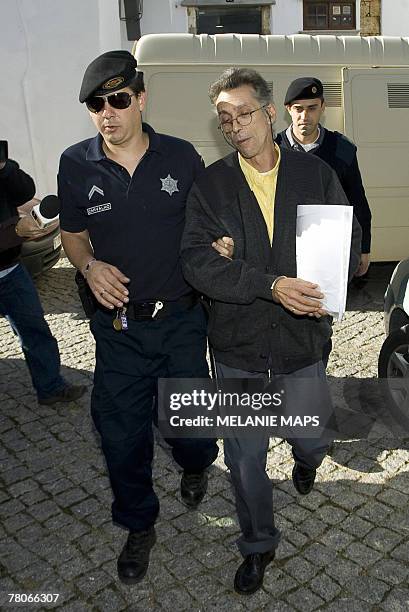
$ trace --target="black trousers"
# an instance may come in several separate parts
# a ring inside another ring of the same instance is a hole
[[[91,413],[96,427],[101,436],[103,452],[107,463],[114,499],[112,506],[112,520],[132,531],[145,530],[155,523],[159,510],[159,502],[152,485],[153,434],[152,421],[158,378],[205,378],[209,376],[206,358],[206,321],[202,306],[198,304],[192,308],[155,321],[140,321],[128,320],[128,330],[117,332],[112,327],[112,315],[99,311],[92,317],[90,327],[96,341],[96,364],[91,402]],[[168,441],[172,448],[173,457],[184,470],[195,472],[205,469],[217,458],[218,448],[215,439],[173,439]]]

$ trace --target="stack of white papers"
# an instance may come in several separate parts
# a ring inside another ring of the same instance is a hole
[[[324,295],[323,308],[339,322],[345,313],[351,240],[352,232],[353,207],[342,205],[297,205],[297,230],[296,247],[297,277],[318,284],[321,291]]]

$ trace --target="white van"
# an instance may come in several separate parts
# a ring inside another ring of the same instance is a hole
[[[342,132],[357,144],[360,168],[373,216],[372,261],[400,260],[407,257],[409,252],[409,39],[396,37],[313,36],[305,35],[284,36],[153,34],[141,37],[135,51],[139,69],[144,72],[148,98],[144,119],[158,131],[190,140],[208,164],[228,153],[228,148],[217,128],[217,121],[207,93],[209,86],[225,68],[233,65],[256,68],[271,85],[278,118],[275,128],[278,133],[290,123],[283,102],[289,82],[300,76],[316,76],[323,82],[326,102],[325,125],[330,129]]]

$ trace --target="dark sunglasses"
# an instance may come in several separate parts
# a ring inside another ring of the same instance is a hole
[[[126,92],[117,92],[119,93],[114,93],[107,96],[92,96],[85,101],[87,107],[90,112],[97,113],[101,111],[104,108],[106,100],[110,106],[116,109],[124,109],[129,107],[131,103],[132,96],[139,95],[134,93],[130,94]]]

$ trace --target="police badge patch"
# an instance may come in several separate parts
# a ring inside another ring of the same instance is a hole
[[[162,179],[161,177],[160,179],[162,183],[161,191],[166,191],[171,197],[174,192],[179,192],[179,190],[177,186],[178,180],[173,179],[170,175],[169,173],[166,178]]]
[[[112,78],[107,81],[102,85],[102,89],[109,90],[110,90],[117,87],[122,83],[124,82],[124,77],[120,76],[117,76]]]

